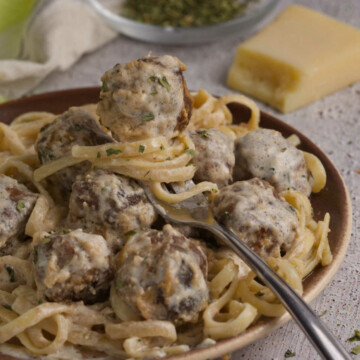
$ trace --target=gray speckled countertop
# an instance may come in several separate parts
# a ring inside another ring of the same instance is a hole
[[[341,173],[349,190],[353,207],[353,229],[347,254],[340,268],[334,278],[312,304],[312,308],[319,314],[328,311],[322,319],[349,350],[358,343],[345,342],[356,329],[360,330],[360,174],[356,172],[360,167],[360,82],[310,105],[286,115],[280,114],[258,101],[258,104],[261,109],[273,114],[301,131],[320,147],[330,158]],[[163,46],[138,42],[121,36],[97,51],[84,57],[68,71],[52,73],[33,91],[37,93],[62,89],[100,85],[100,78],[103,72],[118,62],[126,62],[144,56],[151,50],[156,55],[165,53],[177,56],[187,65],[186,79],[190,89],[204,88],[213,94],[223,95],[231,92],[225,85],[226,74],[232,61],[236,46],[252,33],[245,36],[233,35],[220,42],[202,46],[184,47]],[[265,338],[257,341],[233,354],[233,360],[247,359],[252,360],[283,359],[287,348],[297,353],[292,359],[319,359],[309,343],[293,321],[291,321]],[[360,0],[321,0],[317,1],[305,0],[294,1],[281,0],[276,10],[262,23],[264,24],[283,8],[293,3],[301,4],[327,14],[352,25],[360,28]]]

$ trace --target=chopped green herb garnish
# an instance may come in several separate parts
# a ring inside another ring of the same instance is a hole
[[[164,75],[161,79],[159,78],[158,80],[161,86],[165,87],[168,90],[166,91],[170,91],[171,86],[170,85],[168,82],[167,78]]]
[[[3,304],[5,305],[1,305],[6,309],[12,311],[12,307],[10,305],[6,304]]]
[[[127,17],[136,21],[161,26],[184,27],[200,26],[224,22],[232,19],[245,10],[249,1],[241,2],[234,0],[188,0],[184,1],[174,0],[149,0],[145,1],[139,0],[126,0],[123,7],[122,14]]]
[[[129,231],[125,233],[124,232],[124,236],[128,237],[132,236],[136,234],[136,231],[135,230],[131,230]]]
[[[354,141],[350,140],[346,143],[349,145],[351,145],[353,142]]]
[[[6,270],[7,271],[10,278],[10,282],[14,282],[15,280],[15,272],[12,266],[11,266],[7,264],[4,265],[4,266]]]
[[[320,313],[319,317],[325,316],[327,314],[327,310],[325,310],[321,315]]]
[[[163,144],[162,145],[161,143],[160,150],[164,150],[165,148]]]
[[[101,158],[101,153],[99,151],[97,154],[97,158]]]
[[[167,157],[166,160],[171,160],[171,158],[169,157]]]
[[[150,78],[149,79],[153,82],[157,81],[158,77],[156,76],[150,76]]]
[[[274,175],[275,173],[275,168],[274,167],[270,167],[269,169]]]
[[[287,350],[285,353],[284,357],[287,358],[293,357],[296,356],[296,353],[291,351],[292,350]]]
[[[224,213],[227,218],[231,217],[230,216],[230,212],[229,211],[225,211]]]
[[[150,171],[149,169],[145,174],[144,177],[147,177],[145,176],[149,175]]]
[[[155,118],[154,114],[150,112],[151,113],[148,113],[142,116],[141,120],[144,121],[148,122],[155,119]]]
[[[118,289],[122,288],[124,284],[123,285],[123,280],[120,278],[119,277],[116,281],[116,289]]]
[[[139,147],[138,151],[141,153],[143,153],[145,149],[145,146],[143,145],[139,145]]]
[[[103,92],[107,92],[109,89],[108,88],[107,81],[103,81],[102,86],[102,90]]]
[[[107,189],[106,185],[105,187],[104,185],[101,189],[102,192],[105,192]]]
[[[185,152],[186,153],[192,156],[193,158],[195,155],[195,150],[193,149],[186,149]]]
[[[360,341],[360,331],[358,330],[354,330],[354,336],[350,337],[352,338],[347,339],[348,342]]]
[[[283,148],[282,147],[281,152],[284,152],[288,149],[286,148],[287,147]]]
[[[290,209],[294,212],[296,211],[295,207],[291,205],[289,205]]]
[[[116,155],[122,152],[121,150],[117,149],[110,148],[106,150],[107,156]]]
[[[22,210],[25,206],[24,201],[23,203],[20,199],[17,203],[16,207],[19,212],[23,211]]]
[[[356,345],[358,346],[353,347],[351,351],[352,354],[356,355],[360,354],[360,345]]]
[[[188,166],[192,166],[196,167],[196,165],[192,162],[188,162],[190,163],[186,164],[187,168]]]
[[[205,138],[209,138],[211,135],[205,130],[201,130],[200,133],[201,137],[207,139]]]
[[[311,208],[311,214],[312,218],[314,215],[314,211],[312,207]]]
[[[38,260],[38,249],[36,245],[33,250],[33,263],[36,264]]]
[[[80,131],[82,128],[82,126],[78,124],[76,124],[75,123],[74,128],[76,131]]]
[[[260,291],[259,290],[256,294],[255,292],[255,296],[261,297],[264,296],[264,293]]]
[[[211,189],[212,193],[218,193],[218,190],[214,188]]]
[[[158,94],[158,92],[156,91],[154,91],[150,93],[150,95],[154,95],[153,96]]]
[[[41,239],[41,243],[44,244],[46,244],[50,242],[51,240],[52,239],[48,236],[45,236],[45,237]]]
[[[56,156],[52,154],[49,154],[48,157],[50,160],[55,160],[56,158]]]
[[[62,230],[63,234],[69,234],[71,231],[67,229],[63,228]]]

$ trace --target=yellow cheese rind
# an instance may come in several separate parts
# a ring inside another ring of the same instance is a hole
[[[239,46],[228,75],[227,82],[229,87],[255,97],[284,112],[289,112],[314,101],[353,83],[360,80],[360,34],[359,30],[322,14],[300,6],[295,5],[287,8],[269,25],[256,35]]]

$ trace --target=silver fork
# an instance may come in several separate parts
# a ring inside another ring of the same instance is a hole
[[[157,211],[165,220],[176,223],[205,229],[211,232],[238,255],[255,273],[275,294],[295,320],[312,344],[322,358],[328,360],[352,359],[348,353],[340,343],[319,318],[296,292],[281,278],[255,253],[231,231],[219,225],[214,218],[208,202],[205,196],[201,194],[189,199],[176,204],[172,204],[166,203],[156,198],[150,189],[149,184],[144,182],[143,187],[148,198]],[[183,187],[175,183],[170,184],[174,192],[178,193],[193,187],[193,183],[190,179]]]

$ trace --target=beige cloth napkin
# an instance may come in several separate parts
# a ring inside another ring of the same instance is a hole
[[[24,94],[33,88],[53,70],[65,70],[75,63],[83,54],[90,52],[103,45],[118,35],[104,23],[85,0],[44,0],[38,4],[29,20],[23,35],[20,54],[17,59],[8,59],[0,60],[0,95],[9,98],[15,98]]]

